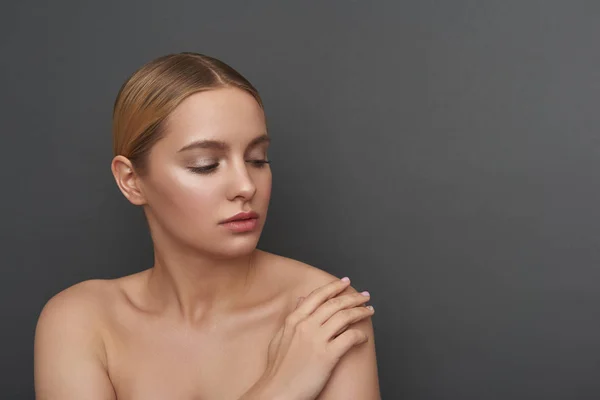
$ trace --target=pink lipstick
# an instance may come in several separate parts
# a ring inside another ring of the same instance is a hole
[[[239,233],[244,232],[248,232],[254,230],[258,225],[258,214],[252,211],[248,212],[242,212],[235,215],[225,220],[221,221],[220,224],[232,231]]]

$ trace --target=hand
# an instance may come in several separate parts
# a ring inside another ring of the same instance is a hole
[[[314,400],[323,389],[336,365],[344,354],[352,348],[367,341],[368,337],[357,329],[348,329],[350,325],[372,315],[374,309],[361,306],[370,299],[361,292],[334,297],[349,286],[349,281],[336,280],[315,290],[297,304],[296,309],[288,315],[283,326],[274,337],[269,346],[267,367],[259,382],[269,388],[269,392],[277,398],[300,400]]]

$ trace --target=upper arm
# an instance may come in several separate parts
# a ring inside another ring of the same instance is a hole
[[[323,390],[317,398],[319,400],[334,400],[338,399],[359,400],[380,400],[380,392],[377,367],[375,346],[373,325],[370,316],[352,325],[351,328],[360,330],[368,336],[368,341],[353,347],[342,357],[332,372],[331,376]],[[355,288],[349,287],[341,294],[353,293],[356,292]]]
[[[102,353],[103,349],[98,327],[98,315],[94,311],[98,306],[97,301],[86,292],[85,285],[69,288],[50,299],[41,312],[36,328],[34,350],[34,375],[36,400],[81,400],[116,400],[116,396],[104,365]]]

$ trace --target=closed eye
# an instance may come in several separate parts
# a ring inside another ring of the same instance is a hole
[[[248,160],[247,162],[251,163],[260,168],[260,167],[264,167],[266,164],[270,164],[270,161],[266,160]]]
[[[209,174],[215,171],[219,164],[219,163],[209,165],[200,167],[188,167],[188,169],[195,173],[204,174]],[[270,160],[247,160],[247,162],[251,164],[257,168],[265,168],[266,164],[270,164]]]

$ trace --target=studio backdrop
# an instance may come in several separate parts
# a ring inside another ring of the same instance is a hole
[[[381,391],[384,400],[463,400],[600,399],[600,47],[600,2],[590,1],[240,1],[35,1],[7,3],[0,14],[0,80],[1,266],[0,293],[1,399],[33,399],[33,342],[36,320],[46,300],[63,289],[85,279],[120,277],[152,266],[152,248],[141,210],[129,204],[119,191],[110,172],[112,105],[121,84],[136,68],[160,55],[190,50],[218,57],[240,71],[258,88],[264,100],[272,142],[273,194],[260,248],[314,265],[338,276],[350,275],[356,288],[371,291]]]

